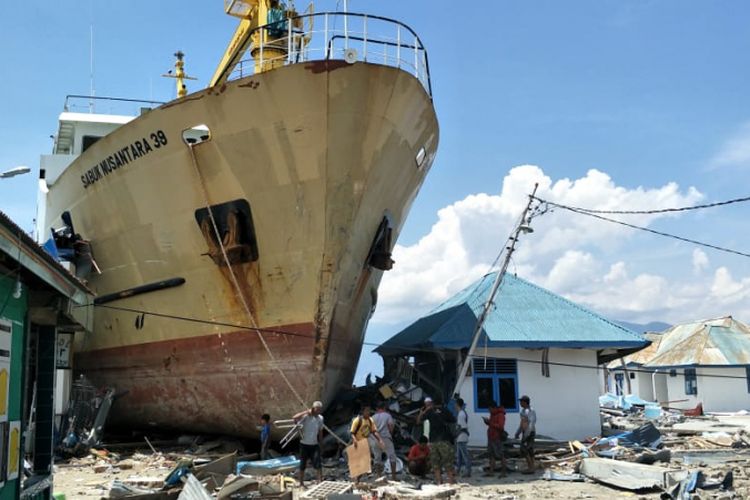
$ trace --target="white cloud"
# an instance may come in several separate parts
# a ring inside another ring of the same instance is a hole
[[[675,182],[652,188],[618,186],[607,174],[597,170],[590,170],[583,178],[553,180],[537,166],[523,165],[509,170],[499,195],[474,194],[439,210],[436,222],[428,233],[412,246],[396,245],[394,250],[395,268],[385,275],[380,289],[378,310],[373,322],[388,324],[415,319],[483,275],[489,268],[521,213],[535,182],[539,182],[538,197],[563,204],[597,209],[660,208],[690,205],[702,200],[703,195],[692,187],[682,191]],[[750,278],[735,279],[725,267],[716,269],[712,280],[682,273],[677,281],[653,272],[631,272],[621,253],[625,244],[634,237],[635,231],[580,215],[558,210],[533,219],[534,233],[521,239],[510,270],[523,277],[614,319],[637,321],[661,320],[674,322],[732,313],[738,315],[749,313]],[[696,249],[683,265],[702,273],[711,267],[704,251]],[[657,219],[676,215],[630,215],[627,221],[647,226]]]
[[[724,143],[710,163],[711,166],[716,167],[734,166],[739,167],[750,167],[750,121],[740,127],[737,132]]]
[[[709,263],[708,257],[705,252],[697,248],[693,250],[692,259],[693,270],[695,274],[699,274],[708,267]]]

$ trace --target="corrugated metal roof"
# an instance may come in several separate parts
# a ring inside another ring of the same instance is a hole
[[[648,332],[644,334],[645,338],[651,342],[651,344],[643,349],[635,353],[622,358],[627,365],[641,366],[653,358],[656,354],[663,336],[661,333]],[[609,368],[617,369],[621,367],[622,363],[619,358],[607,364]]]
[[[750,327],[728,315],[725,317],[677,325],[665,331],[654,355],[644,365],[648,367],[663,367],[696,365],[713,366],[725,366],[750,365]]]
[[[506,274],[484,326],[484,337],[479,342],[494,347],[553,347],[574,348],[639,347],[647,345],[648,341],[642,336],[610,321],[564,298],[512,275]],[[392,352],[411,347],[439,347],[451,349],[461,349],[469,346],[476,323],[490,292],[497,273],[491,273],[457,294],[383,344],[376,352]]]

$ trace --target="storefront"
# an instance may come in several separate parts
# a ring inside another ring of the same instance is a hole
[[[85,285],[69,273],[8,218],[0,212],[0,500],[22,498],[51,498],[55,404],[55,376],[58,363],[57,344],[61,339],[67,341],[71,332],[85,330],[90,322],[88,307],[92,296]]]

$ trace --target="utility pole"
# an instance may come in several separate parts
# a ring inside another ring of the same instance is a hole
[[[483,309],[478,319],[474,330],[472,342],[453,391],[451,395],[459,392],[467,373],[477,346],[484,323],[490,310],[494,303],[494,299],[501,284],[504,276],[506,272],[520,234],[534,232],[528,224],[527,216],[532,204],[539,184],[535,183],[534,187],[527,204],[522,213],[520,220],[508,241],[505,258],[494,282]]]

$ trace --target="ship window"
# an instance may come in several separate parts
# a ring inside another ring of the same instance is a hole
[[[196,145],[206,141],[210,140],[211,136],[210,128],[204,124],[200,124],[187,129],[183,131],[182,136],[184,142],[189,145]]]
[[[239,199],[211,206],[212,219],[207,208],[201,208],[195,211],[195,219],[208,245],[208,254],[219,267],[227,264],[222,250],[223,246],[230,264],[258,261],[259,253],[250,205],[247,200]],[[217,228],[221,239],[220,244],[216,236]]]
[[[82,139],[82,152],[84,152],[85,151],[100,139],[101,139],[101,136],[98,136],[84,135]]]

